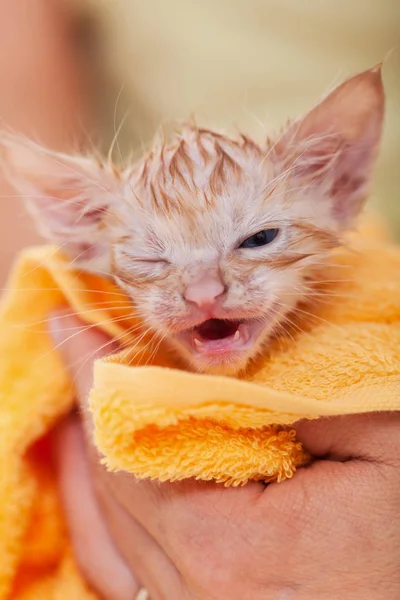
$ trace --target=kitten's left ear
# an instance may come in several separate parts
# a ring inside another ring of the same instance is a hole
[[[293,150],[294,154],[293,164],[294,173],[317,184],[320,183],[325,186],[326,193],[332,200],[333,215],[341,228],[349,227],[362,208],[368,193],[372,169],[378,152],[382,131],[384,111],[384,92],[380,65],[350,78],[340,85],[303,118],[291,125],[278,145],[278,152],[283,156]]]
[[[105,222],[119,195],[120,180],[111,167],[102,165],[94,159],[72,156],[48,150],[29,140],[9,134],[0,134],[0,164],[18,194],[24,199],[40,233],[47,239],[55,243],[79,266],[89,270],[109,274],[110,262],[110,248],[109,231],[105,226]]]

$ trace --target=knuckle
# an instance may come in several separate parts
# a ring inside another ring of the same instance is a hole
[[[245,577],[246,565],[248,565],[251,545],[248,540],[243,539],[243,532],[239,533],[240,526],[234,522],[229,523],[224,519],[218,519],[218,514],[214,510],[213,517],[208,512],[207,516],[197,513],[197,518],[193,519],[193,515],[181,518],[169,535],[169,546],[168,551],[177,567],[188,589],[193,590],[201,598],[215,599],[228,598],[233,589],[242,589]]]

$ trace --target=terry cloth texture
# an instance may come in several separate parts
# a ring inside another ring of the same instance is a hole
[[[296,441],[290,425],[301,418],[400,409],[400,249],[385,242],[373,229],[351,239],[348,246],[335,254],[321,301],[318,307],[301,311],[290,334],[275,341],[269,350],[241,379],[188,373],[162,345],[158,350],[141,336],[140,324],[120,291],[113,284],[98,277],[73,271],[56,249],[48,246],[26,250],[17,261],[1,306],[0,319],[0,600],[55,600],[96,598],[80,577],[71,556],[45,436],[57,421],[73,407],[74,388],[50,339],[46,322],[51,311],[66,303],[86,322],[121,340],[122,352],[95,363],[94,382],[90,400],[95,422],[95,440],[108,468],[125,470],[140,478],[148,477],[171,481],[192,477],[238,485],[251,479],[278,480],[292,476],[296,468],[309,460],[306,453]]]

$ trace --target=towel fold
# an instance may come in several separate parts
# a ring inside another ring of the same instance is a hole
[[[120,340],[122,352],[95,362],[94,381],[90,401],[95,423],[95,440],[108,468],[127,470],[138,478],[148,477],[171,481],[191,477],[239,485],[251,479],[280,480],[292,476],[296,468],[310,459],[297,440],[291,425],[299,419],[382,410],[400,410],[400,248],[388,244],[373,229],[351,238],[347,247],[334,254],[318,307],[300,309],[288,334],[274,341],[269,349],[240,379],[188,373],[164,346],[157,349],[143,332],[124,295],[110,281],[73,271],[59,251],[49,246],[25,250],[16,263],[0,308],[0,552],[0,599],[47,600],[96,598],[80,578],[71,555],[45,437],[55,423],[73,407],[74,389],[47,332],[47,317],[52,310],[67,303],[90,326],[96,326]]]

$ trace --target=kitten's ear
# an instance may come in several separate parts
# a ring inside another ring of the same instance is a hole
[[[25,200],[29,210],[33,216],[40,233],[47,239],[57,244],[75,263],[84,268],[105,273],[109,272],[110,248],[105,221],[113,204],[118,196],[118,178],[111,168],[105,167],[89,158],[71,156],[51,151],[40,146],[29,140],[8,134],[0,135],[0,161],[8,178],[19,195]]]
[[[372,169],[378,152],[382,131],[384,108],[384,92],[380,65],[347,80],[332,92],[304,117],[289,127],[278,146],[278,153],[286,154],[293,150],[294,154],[294,173],[314,183],[324,185],[326,193],[332,200],[333,215],[341,228],[349,227],[362,208],[368,193]]]

